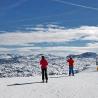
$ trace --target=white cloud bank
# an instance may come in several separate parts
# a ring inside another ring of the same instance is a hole
[[[98,26],[82,26],[78,28],[67,29],[63,27],[50,25],[49,26],[48,28],[39,27],[33,28],[38,31],[27,32],[23,33],[25,32],[18,32],[8,33],[4,33],[0,34],[0,45],[22,45],[34,42],[61,42],[63,41],[67,43],[68,41],[77,40],[85,40],[96,41],[96,43],[87,43],[87,45],[83,47],[70,47],[72,46],[68,47],[69,46],[61,47],[50,47],[40,48],[40,49],[38,48],[40,51],[42,48],[44,52],[44,50],[49,51],[49,50],[52,51],[57,51],[55,50],[60,51],[58,50],[63,51],[68,51],[72,50],[73,53],[73,51],[76,52],[81,52],[92,51],[96,51],[98,48],[98,42],[97,44],[98,38]],[[30,51],[34,48],[33,47],[28,47],[30,46],[26,47],[17,49],[19,48],[16,49],[18,50],[30,50]],[[0,49],[1,50],[2,50],[2,46]]]
[[[70,47],[64,46],[66,47],[63,46],[61,47],[26,47],[14,49],[0,48],[0,53],[10,53],[8,52],[12,53],[27,54],[41,54],[39,53],[43,54],[52,53],[52,54],[65,56],[71,54],[78,54],[86,52],[94,52],[98,53],[98,47],[89,46],[83,47]]]
[[[98,27],[90,26],[82,26],[82,27],[70,29],[58,28],[52,28],[52,27],[45,29],[44,27],[43,29],[41,28],[40,27],[38,31],[26,32],[25,33],[21,32],[5,33],[0,34],[0,44],[8,45],[11,44],[22,44],[34,42],[58,42],[65,41],[65,42],[78,39],[82,38],[83,41],[83,39],[85,40],[89,40],[98,41]]]

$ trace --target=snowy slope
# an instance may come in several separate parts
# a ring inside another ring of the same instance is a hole
[[[0,81],[0,98],[98,98],[98,72],[96,72],[96,66],[90,66],[89,68],[84,71],[83,71],[79,73],[75,74],[75,76],[59,75],[55,76],[49,76],[49,82],[47,83],[41,83],[41,77],[24,77],[18,78],[20,77],[14,78],[1,78]]]

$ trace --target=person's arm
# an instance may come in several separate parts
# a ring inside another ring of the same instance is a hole
[[[73,66],[74,64],[74,59],[73,61]]]
[[[42,65],[42,60],[40,60],[40,65]]]
[[[67,59],[67,64],[69,61],[69,59]]]
[[[48,61],[46,59],[46,65],[48,65]]]

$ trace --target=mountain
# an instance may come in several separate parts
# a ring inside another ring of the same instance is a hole
[[[98,54],[97,54],[93,52],[87,52],[77,55],[68,55],[67,58],[69,57],[76,58],[96,58],[96,57]]]
[[[40,75],[41,73],[39,62],[41,58],[41,57],[43,54],[26,55],[22,55],[6,54],[1,54],[0,57],[0,77],[22,77],[23,75],[23,77],[27,76],[25,77],[31,76]],[[65,59],[64,57],[57,56],[49,54],[45,54],[45,56],[49,63],[49,69],[48,71],[50,75],[57,74],[65,73],[64,67]]]
[[[1,54],[0,57],[0,75],[1,79],[3,77],[26,77],[40,75],[41,73],[39,62],[41,58],[42,55],[44,55],[48,61],[49,65],[48,66],[48,74],[50,75],[54,75],[67,74],[68,72],[68,66],[66,61],[66,57],[63,57],[50,54],[39,54],[27,55],[11,54]],[[74,56],[75,64],[75,71],[76,73],[84,70],[88,68],[88,66],[96,64],[95,63],[95,59],[96,53],[92,53],[88,52],[86,53],[85,53],[78,55],[72,55],[70,56]],[[68,55],[67,57],[69,57]]]

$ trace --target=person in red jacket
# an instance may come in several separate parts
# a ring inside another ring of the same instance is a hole
[[[48,63],[44,56],[43,55],[40,61],[41,68],[42,72],[42,80],[44,84],[44,77],[46,80],[46,84],[48,81],[47,69]]]
[[[74,69],[73,71],[74,65],[74,60],[70,57],[67,61],[69,65],[69,76],[72,74],[74,77]]]

